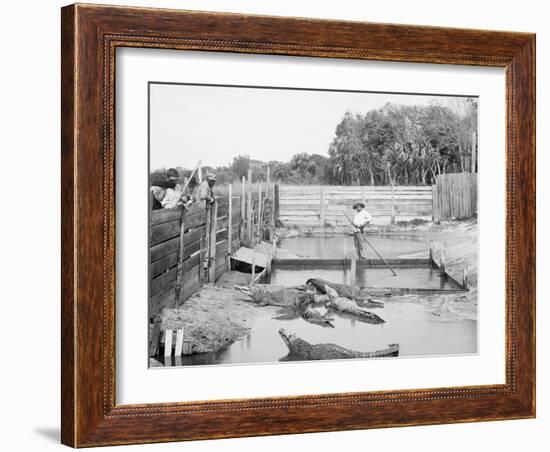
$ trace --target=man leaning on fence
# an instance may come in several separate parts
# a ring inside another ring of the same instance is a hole
[[[215,202],[215,194],[213,188],[216,182],[216,175],[210,172],[206,174],[206,178],[199,186],[197,190],[196,197],[197,199],[205,202],[210,205]]]
[[[182,186],[179,182],[179,174],[176,169],[171,168],[166,171],[164,178],[159,178],[152,180],[151,187],[153,205],[151,209],[156,210],[165,208],[168,209],[179,207],[188,208],[194,201],[193,191],[196,185],[194,177],[189,180],[186,186]]]

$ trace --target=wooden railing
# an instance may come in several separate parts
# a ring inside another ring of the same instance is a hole
[[[353,212],[351,208],[355,202],[365,202],[367,211],[373,216],[373,224],[386,224],[415,219],[432,220],[433,211],[432,202],[432,188],[427,186],[303,186],[279,185],[279,219],[286,225],[309,226],[338,226],[350,224],[345,214],[352,216]]]

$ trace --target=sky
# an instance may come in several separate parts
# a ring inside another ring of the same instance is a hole
[[[443,102],[446,98],[424,95],[320,91],[200,85],[150,84],[150,170],[173,167],[194,168],[200,159],[203,166],[227,166],[236,155],[247,155],[256,160],[267,161],[271,160],[288,161],[296,153],[320,154],[328,157],[328,148],[334,136],[335,128],[346,111],[364,114],[370,110],[380,108],[388,102],[406,105],[427,105],[435,99]]]

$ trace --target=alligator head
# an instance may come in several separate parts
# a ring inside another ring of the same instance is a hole
[[[282,327],[278,332],[281,337],[287,346],[289,350],[292,350],[292,342],[296,340],[296,335],[291,333],[286,332]]]

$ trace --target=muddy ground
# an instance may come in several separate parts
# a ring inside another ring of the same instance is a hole
[[[172,309],[164,309],[159,317],[155,320],[160,323],[161,330],[170,329],[175,330],[184,328],[184,340],[191,340],[191,353],[202,353],[216,351],[244,336],[251,328],[256,317],[264,315],[266,310],[275,310],[270,307],[257,307],[252,302],[243,301],[249,298],[239,290],[209,285],[205,285],[199,292],[187,300],[180,308]]]

